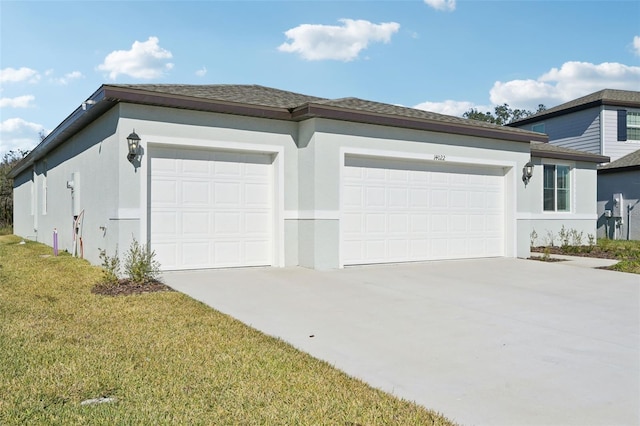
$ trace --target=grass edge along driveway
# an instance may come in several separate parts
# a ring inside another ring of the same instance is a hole
[[[67,256],[52,257],[50,248],[34,242],[21,243],[16,236],[0,236],[0,406],[0,424],[232,424],[369,425],[384,424],[449,425],[453,423],[436,413],[373,388],[300,351],[281,341],[270,337],[177,292],[164,292],[122,297],[109,297],[92,294],[90,290],[102,275],[101,270],[85,261]],[[112,402],[82,405],[83,400],[112,397]]]

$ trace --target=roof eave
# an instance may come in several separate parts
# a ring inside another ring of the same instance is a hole
[[[43,157],[53,149],[61,144],[77,133],[82,129],[95,120],[105,112],[115,106],[115,103],[106,99],[104,95],[104,86],[102,86],[95,92],[39,143],[28,155],[16,164],[8,174],[8,177],[13,179],[27,168]]]
[[[621,172],[628,172],[638,170],[640,170],[640,165],[630,165],[632,166],[616,167],[598,169],[598,174],[605,174]]]
[[[561,159],[575,161],[581,161],[597,163],[605,163],[610,161],[610,157],[595,154],[585,153],[571,153],[552,151],[541,150],[531,147],[531,156],[534,157],[546,158]]]
[[[538,142],[548,142],[548,136],[544,134],[531,132],[516,132],[510,129],[493,129],[482,127],[437,121],[433,120],[376,113],[365,111],[359,111],[310,103],[292,110],[291,116],[294,121],[301,121],[312,118],[323,118],[362,123],[404,128],[427,131],[439,132],[496,139],[529,143],[533,141]]]
[[[155,92],[137,89],[112,86],[104,86],[106,98],[114,101],[174,108],[240,115],[265,118],[286,120],[291,118],[288,110],[284,108],[271,107],[232,102],[191,97],[179,95]]]
[[[636,102],[631,101],[604,99],[600,99],[583,104],[548,112],[543,112],[508,124],[506,126],[515,127],[542,121],[564,115],[588,109],[599,107],[604,105],[609,106],[636,108],[640,108],[640,104]]]

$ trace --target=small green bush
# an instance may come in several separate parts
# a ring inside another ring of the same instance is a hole
[[[117,247],[116,252],[113,256],[109,256],[105,250],[99,248],[99,257],[102,262],[101,267],[102,265],[104,276],[104,280],[103,284],[110,286],[115,286],[119,284],[120,264],[120,260],[117,254]]]
[[[571,229],[569,233],[570,235],[571,241],[571,245],[577,247],[582,246],[582,242],[583,236],[584,235],[583,231],[578,232],[576,229]]]
[[[138,284],[146,284],[156,280],[160,274],[160,263],[155,258],[155,251],[150,250],[146,245],[140,243],[134,238],[128,251],[125,255],[124,262],[124,269],[126,274],[131,281]]]
[[[547,230],[546,237],[546,244],[544,245],[552,247],[555,245],[555,234],[551,231]]]
[[[561,229],[558,236],[559,236],[561,248],[563,252],[567,252],[569,250],[567,250],[570,245],[570,232],[565,229],[564,225],[562,225]]]

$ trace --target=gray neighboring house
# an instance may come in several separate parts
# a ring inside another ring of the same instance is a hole
[[[548,134],[550,144],[579,150],[610,157],[614,161],[630,153],[640,149],[640,92],[621,90],[605,89],[543,111],[521,120],[508,124],[512,127]]]
[[[600,213],[598,223],[598,235],[614,239],[640,240],[640,149],[597,169],[598,171],[598,212]],[[615,205],[616,201],[620,204]]]
[[[10,174],[14,179],[14,233],[52,246],[55,228],[60,249],[79,253],[93,263],[99,263],[99,250],[126,252],[133,238],[150,245],[165,270],[253,266],[301,266],[318,269],[342,268],[346,265],[486,257],[529,257],[531,230],[557,232],[561,225],[594,234],[596,225],[596,165],[608,157],[548,146],[544,134],[354,98],[326,99],[253,85],[103,85],[43,140]],[[528,163],[534,168],[528,180],[524,176]]]
[[[636,158],[635,154],[640,148],[640,91],[604,89],[509,124],[514,127],[548,134],[550,144],[584,151],[607,156],[613,161],[612,165],[604,166],[598,174],[598,236],[603,237],[629,239],[640,239],[634,228],[632,205],[628,198],[624,198],[620,208],[614,208],[614,194],[628,193],[632,194],[630,200],[638,198],[633,188],[637,185],[637,175],[629,170],[629,162]],[[633,221],[628,223],[627,215]]]

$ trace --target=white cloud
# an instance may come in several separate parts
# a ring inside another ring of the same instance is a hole
[[[472,108],[475,108],[482,112],[493,111],[493,107],[479,106],[467,101],[461,101],[448,100],[441,102],[424,102],[414,106],[414,108],[437,113],[454,116],[462,116],[466,112]]]
[[[618,63],[607,63],[595,64],[584,62],[566,62],[559,68],[553,68],[535,79],[512,80],[504,82],[496,81],[490,91],[490,97],[491,105],[479,105],[472,102],[464,101],[447,100],[443,102],[425,102],[418,104],[414,108],[455,116],[460,116],[473,107],[481,112],[494,112],[495,106],[506,103],[513,109],[523,109],[535,111],[541,103],[550,108],[603,89],[637,90],[640,85],[640,67],[630,66]]]
[[[77,71],[73,71],[73,72],[65,74],[63,77],[57,78],[52,78],[51,81],[57,84],[62,85],[67,85],[70,81],[75,80],[80,78],[84,78],[84,76],[81,72]],[[52,75],[52,70],[48,70],[46,75]]]
[[[26,67],[22,67],[18,69],[10,68],[0,69],[0,83],[12,82],[11,83],[27,81],[31,83],[35,83],[39,81],[40,77],[39,73],[35,70]]]
[[[31,102],[35,100],[35,96],[31,95],[25,95],[12,98],[0,98],[0,108],[8,107],[15,108],[27,108],[33,106]]]
[[[277,48],[281,51],[291,53],[297,53],[306,60],[336,60],[348,62],[356,59],[361,51],[367,48],[370,42],[381,42],[388,43],[392,35],[399,30],[400,24],[392,22],[377,24],[364,20],[340,19],[341,26],[304,24],[289,30],[285,32],[286,37],[293,41],[284,43]]]
[[[633,40],[633,50],[636,56],[640,56],[640,36],[635,36]]]
[[[207,74],[207,70],[206,67],[202,67],[202,68],[196,71],[195,74],[200,77],[202,77],[206,75]]]
[[[159,41],[158,37],[149,37],[148,41],[143,42],[135,41],[130,50],[120,50],[114,51],[107,55],[103,63],[98,66],[98,70],[109,72],[109,78],[114,80],[120,75],[125,75],[136,78],[145,79],[155,79],[163,76],[165,72],[173,69],[173,64],[167,61],[172,58],[172,53],[158,45]]]
[[[433,8],[437,10],[446,11],[454,11],[456,7],[456,0],[424,0],[424,3]]]
[[[11,150],[31,150],[39,143],[40,139],[38,133],[45,130],[40,124],[29,122],[21,118],[10,118],[0,123],[0,156]]]
[[[638,90],[640,82],[640,67],[629,66],[618,63],[607,63],[595,64],[584,62],[566,62],[559,68],[553,68],[536,79],[518,80],[513,80],[505,82],[497,81],[490,91],[490,99],[493,104],[498,105],[507,103],[513,108],[522,108],[535,110],[538,104],[545,104],[548,108],[603,89]]]

